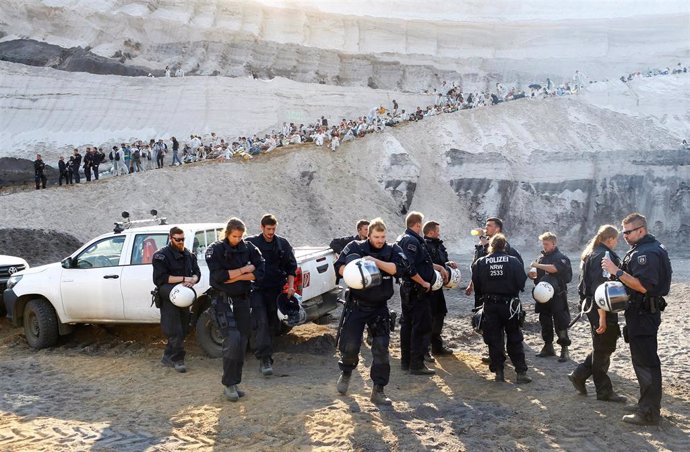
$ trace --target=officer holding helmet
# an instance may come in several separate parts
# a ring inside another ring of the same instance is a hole
[[[639,425],[658,425],[660,421],[660,408],[662,393],[662,382],[661,365],[657,350],[657,337],[661,319],[661,311],[665,310],[666,302],[663,297],[670,291],[672,271],[670,260],[664,246],[648,231],[646,218],[638,213],[632,213],[624,218],[622,222],[624,239],[631,247],[625,256],[620,269],[611,259],[602,259],[601,267],[614,276],[629,289],[630,300],[625,311],[626,326],[624,330],[624,337],[629,344],[633,366],[640,386],[640,397],[634,413],[623,417],[624,422]]]
[[[572,269],[570,259],[560,252],[557,246],[557,236],[552,232],[545,232],[539,236],[543,249],[542,254],[536,261],[531,263],[531,267],[536,269],[536,275],[531,271],[529,277],[534,279],[535,285],[546,279],[553,286],[554,295],[547,303],[536,303],[535,312],[539,314],[542,337],[545,343],[541,351],[536,356],[541,357],[556,356],[553,345],[554,333],[554,327],[558,338],[557,342],[561,347],[559,362],[566,362],[569,358],[568,348],[571,342],[568,336],[568,326],[570,322],[570,316],[567,299],[567,284],[572,280]]]
[[[245,393],[237,388],[241,380],[245,352],[251,327],[250,314],[250,298],[254,282],[260,282],[264,275],[264,260],[256,246],[243,239],[246,228],[241,220],[233,217],[228,222],[224,231],[224,239],[213,243],[206,250],[205,257],[210,275],[210,285],[216,291],[213,297],[211,312],[223,338],[223,371],[222,382],[226,399],[236,403]]]
[[[430,304],[432,325],[431,330],[431,353],[435,356],[447,356],[453,354],[454,351],[444,346],[441,335],[443,327],[444,319],[448,311],[443,290],[437,290],[430,293]],[[448,253],[444,244],[440,237],[440,223],[433,221],[429,221],[424,224],[423,229],[424,239],[433,263],[442,266],[446,266],[457,269],[457,263],[448,260]]]
[[[584,301],[588,319],[591,325],[592,345],[592,350],[586,358],[568,377],[578,392],[583,395],[587,394],[585,382],[591,376],[595,384],[597,400],[625,403],[626,399],[614,392],[611,380],[607,373],[609,368],[611,354],[616,350],[616,343],[620,333],[617,314],[599,308],[594,300],[595,292],[599,286],[610,279],[611,275],[601,269],[601,262],[607,254],[617,266],[621,261],[614,252],[618,239],[618,231],[613,225],[602,225],[596,235],[590,240],[582,254],[580,278],[578,289],[580,296]]]
[[[277,220],[273,214],[265,214],[261,219],[261,234],[248,237],[246,241],[251,243],[257,247],[265,260],[265,272],[264,277],[260,282],[256,282],[256,289],[252,292],[251,307],[252,326],[256,337],[255,357],[259,360],[261,375],[268,376],[273,374],[272,364],[273,360],[272,336],[279,334],[280,328],[277,312],[277,297],[283,291],[283,287],[287,282],[287,299],[292,298],[295,292],[294,283],[297,268],[297,264],[293,249],[289,242],[284,238],[276,234]]]
[[[170,301],[170,293],[178,283],[190,288],[199,282],[201,275],[196,256],[184,246],[184,231],[177,227],[172,227],[169,232],[169,243],[154,254],[152,259],[153,273],[153,282],[158,289],[161,315],[161,326],[163,334],[167,337],[167,344],[161,361],[164,366],[171,367],[181,373],[186,372],[184,342],[189,329],[190,315],[189,307],[178,307]]]
[[[405,256],[399,246],[386,244],[386,226],[382,219],[376,218],[369,223],[368,240],[350,242],[343,250],[335,264],[335,271],[349,284],[351,298],[346,305],[339,336],[339,349],[341,356],[339,363],[341,374],[337,383],[337,391],[343,395],[347,392],[352,372],[357,366],[364,328],[368,325],[372,339],[371,351],[373,360],[370,373],[374,385],[371,395],[371,402],[382,405],[391,405],[391,400],[384,394],[384,387],[388,384],[390,373],[389,346],[391,326],[391,320],[387,302],[394,294],[393,279],[407,272],[407,262]],[[369,261],[373,266],[366,265]]]
[[[406,217],[406,223],[407,229],[397,242],[409,262],[409,273],[404,276],[400,289],[402,311],[400,337],[401,357],[401,368],[415,375],[434,375],[435,371],[426,367],[424,363],[424,358],[430,344],[431,317],[429,293],[436,280],[435,269],[441,274],[444,282],[448,282],[448,273],[444,267],[433,264],[422,235],[424,215],[418,212],[410,212]]]
[[[483,306],[483,336],[485,343],[489,346],[490,370],[495,373],[495,381],[504,383],[504,332],[507,339],[506,349],[517,373],[516,383],[529,383],[533,380],[526,374],[527,369],[523,345],[523,336],[520,326],[520,305],[519,294],[524,288],[527,277],[521,262],[506,251],[507,242],[503,234],[498,233],[493,235],[489,244],[488,255],[480,258],[472,264],[472,279],[473,287]]]

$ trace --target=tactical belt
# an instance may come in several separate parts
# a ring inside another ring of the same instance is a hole
[[[485,295],[480,298],[480,299],[483,303],[496,304],[509,304],[513,297],[505,295]]]

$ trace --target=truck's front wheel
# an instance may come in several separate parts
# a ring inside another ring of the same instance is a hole
[[[222,348],[223,338],[219,330],[209,314],[209,310],[207,309],[199,315],[196,324],[196,340],[207,355],[213,358],[218,358],[222,356]]]
[[[51,304],[45,300],[37,299],[28,301],[24,311],[23,321],[25,334],[28,343],[32,348],[37,349],[47,348],[56,344],[59,336],[57,316]]]

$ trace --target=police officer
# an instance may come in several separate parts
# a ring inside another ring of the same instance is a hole
[[[341,356],[339,366],[342,372],[337,383],[337,391],[343,395],[347,392],[352,372],[358,364],[360,348],[365,325],[369,327],[372,337],[371,351],[373,360],[370,373],[374,385],[370,400],[376,404],[391,405],[391,400],[384,394],[384,387],[388,384],[390,373],[389,350],[391,323],[387,301],[394,294],[393,277],[399,277],[407,271],[408,265],[404,255],[398,245],[390,245],[386,243],[386,226],[381,218],[376,218],[369,223],[368,240],[350,242],[344,249],[335,264],[336,273],[342,277],[347,262],[363,257],[373,262],[383,275],[380,285],[356,289],[350,289],[351,299],[344,309],[347,309],[340,331],[339,349]]]
[[[430,293],[431,323],[431,353],[435,356],[446,356],[454,354],[452,350],[444,346],[441,335],[445,316],[448,312],[444,295],[443,290],[438,290]],[[447,265],[452,268],[457,268],[457,264],[449,260],[447,251],[440,237],[440,224],[434,221],[429,221],[424,224],[423,228],[424,240],[431,257],[433,263],[442,266]]]
[[[184,341],[189,329],[190,315],[189,308],[181,308],[173,304],[169,298],[170,292],[174,286],[181,283],[190,288],[199,282],[201,275],[196,256],[189,251],[184,245],[185,236],[183,230],[177,227],[172,227],[169,232],[169,243],[155,253],[152,259],[153,273],[153,282],[159,290],[162,332],[167,338],[167,344],[161,361],[164,366],[173,367],[177,372],[186,373]]]
[[[83,168],[87,183],[91,181],[91,172],[93,164],[94,156],[90,147],[87,147],[85,153],[83,160]]]
[[[35,182],[36,190],[42,189],[46,188],[47,179],[44,173],[45,167],[45,163],[44,163],[40,154],[36,154],[36,160],[33,162],[35,174]]]
[[[472,280],[474,289],[483,305],[483,338],[489,347],[490,363],[490,370],[495,373],[495,381],[504,382],[504,332],[507,339],[507,352],[517,373],[516,383],[529,383],[533,380],[526,374],[527,368],[523,346],[523,336],[520,326],[520,307],[519,292],[523,290],[527,278],[522,264],[516,257],[509,255],[506,251],[507,242],[503,234],[495,233],[489,242],[488,255],[480,258],[472,265]]]
[[[580,296],[584,301],[588,319],[590,323],[593,348],[586,358],[568,377],[578,392],[585,396],[587,392],[585,382],[591,375],[593,379],[598,400],[623,403],[627,400],[614,392],[611,381],[607,373],[609,368],[611,354],[616,350],[616,343],[620,333],[617,314],[609,312],[597,307],[594,297],[596,289],[610,278],[603,275],[601,263],[607,252],[615,265],[620,265],[620,260],[614,251],[618,241],[618,231],[613,225],[605,225],[600,227],[596,235],[590,240],[582,254],[580,279],[578,289]]]
[[[401,368],[415,375],[434,375],[435,371],[426,367],[424,363],[424,356],[430,345],[431,322],[430,300],[429,295],[431,285],[435,280],[435,268],[425,244],[424,239],[420,236],[422,232],[423,214],[413,211],[406,216],[406,224],[407,228],[403,235],[398,238],[397,243],[402,250],[409,264],[409,271],[403,278],[400,290],[402,312],[400,336],[401,348]],[[445,279],[447,282],[447,271],[440,266],[436,266],[441,273],[446,275]]]
[[[280,324],[277,314],[277,297],[283,291],[283,287],[287,282],[287,295],[290,299],[295,293],[294,282],[297,268],[297,264],[293,249],[286,239],[276,234],[277,220],[273,214],[266,214],[261,219],[261,233],[245,239],[257,247],[265,260],[265,273],[263,279],[255,284],[255,289],[252,293],[251,308],[252,327],[256,337],[255,355],[260,362],[260,371],[265,376],[273,375],[272,362],[272,336],[280,333]]]
[[[479,243],[475,245],[473,260],[472,263],[476,262],[480,258],[486,256],[488,252],[489,241],[494,235],[499,233],[503,234],[503,220],[497,217],[490,217],[486,220],[484,229],[480,229]],[[523,260],[519,252],[508,243],[506,242],[505,252],[515,257],[523,264]],[[472,280],[471,279],[464,293],[468,296],[472,295],[474,289]],[[480,298],[475,292],[474,309],[478,309],[483,305]],[[484,356],[481,361],[486,364],[490,364],[490,357]]]
[[[243,222],[237,218],[230,218],[224,231],[224,239],[213,243],[207,249],[205,257],[210,273],[210,285],[215,291],[212,302],[211,313],[223,337],[223,370],[222,383],[225,387],[223,392],[229,401],[237,402],[245,393],[239,390],[238,385],[241,381],[244,356],[251,327],[250,314],[250,298],[253,281],[261,282],[264,274],[264,260],[259,251],[254,245],[243,239],[246,228]]]
[[[360,219],[356,225],[357,235],[353,236],[346,236],[338,238],[333,239],[329,244],[330,248],[334,250],[334,252],[340,254],[347,244],[354,240],[367,240],[368,234],[368,229],[370,222],[364,219]]]
[[[64,156],[60,156],[59,159],[58,163],[59,175],[59,185],[61,186],[64,178],[66,185],[70,183],[70,179],[68,177],[68,166],[64,159]]]
[[[77,148],[73,149],[73,155],[71,159],[71,168],[72,170],[74,183],[79,184],[80,182],[80,174],[79,172],[82,160],[82,157]]]
[[[480,235],[479,242],[475,247],[473,260],[473,264],[480,258],[488,254],[488,248],[490,239],[497,233],[503,233],[503,221],[499,218],[495,217],[491,217],[486,220],[484,229],[482,230],[483,234]],[[506,241],[506,253],[517,258],[523,265],[523,260],[519,252],[508,243]],[[473,290],[473,282],[470,281],[465,291],[466,296],[472,295]],[[482,304],[479,297],[475,293],[475,308],[479,308]]]
[[[663,297],[668,294],[670,288],[672,272],[671,264],[665,247],[648,231],[646,218],[638,213],[632,213],[624,218],[622,222],[624,239],[631,247],[625,256],[620,268],[609,259],[602,259],[602,267],[613,275],[629,289],[630,300],[625,312],[626,325],[624,335],[629,343],[633,365],[640,387],[640,398],[633,414],[624,416],[622,420],[628,423],[640,425],[658,425],[660,421],[660,408],[662,393],[662,382],[661,365],[657,350],[657,336],[662,312],[667,304]]]
[[[554,294],[551,300],[545,303],[536,303],[535,312],[539,314],[542,337],[545,343],[541,350],[536,356],[541,357],[555,356],[555,351],[553,346],[554,328],[558,337],[557,343],[562,346],[558,362],[566,362],[569,358],[568,348],[571,342],[568,336],[568,326],[571,320],[567,300],[567,285],[572,279],[572,267],[569,258],[560,252],[557,246],[557,236],[552,232],[545,232],[539,236],[543,250],[540,257],[530,265],[536,269],[536,274],[530,272],[530,278],[534,279],[535,285],[550,275],[548,279],[554,289]]]

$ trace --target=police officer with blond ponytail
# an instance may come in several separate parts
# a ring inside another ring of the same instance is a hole
[[[607,373],[609,368],[611,355],[616,349],[616,343],[620,333],[618,321],[618,314],[600,309],[594,299],[595,292],[600,285],[612,278],[601,266],[602,260],[608,255],[611,261],[616,265],[620,265],[620,260],[614,251],[618,241],[618,230],[613,225],[602,225],[596,235],[590,240],[581,256],[581,270],[578,291],[583,302],[585,311],[591,327],[592,343],[592,350],[585,359],[568,377],[578,392],[583,395],[587,395],[586,381],[591,375],[596,389],[597,400],[623,403],[627,400],[614,392],[611,380]]]

